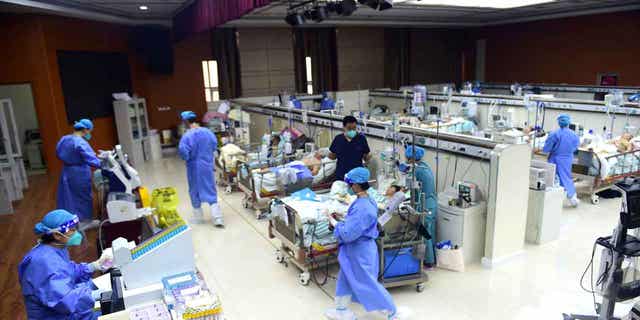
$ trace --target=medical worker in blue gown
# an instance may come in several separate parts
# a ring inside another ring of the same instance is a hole
[[[369,181],[370,174],[367,168],[360,167],[351,170],[345,176],[344,180],[350,187],[349,192],[355,193],[357,197],[350,207],[343,221],[337,222],[332,216],[328,215],[330,223],[334,228],[334,234],[339,243],[339,254],[338,258],[340,269],[337,281],[336,294],[336,308],[327,311],[325,315],[330,319],[355,319],[355,315],[348,307],[351,301],[362,304],[367,312],[382,312],[390,319],[396,319],[396,307],[388,291],[378,282],[379,266],[379,255],[376,240],[379,234],[377,226],[378,211],[376,203],[368,197]]]
[[[302,109],[302,103],[300,100],[299,101],[295,95],[291,95],[289,98],[288,108],[289,107],[291,107],[297,109]]]
[[[28,320],[55,320],[64,319],[83,320],[96,319],[98,315],[93,311],[94,301],[98,300],[102,291],[96,288],[91,281],[91,274],[97,270],[104,271],[112,265],[112,257],[105,254],[97,261],[90,263],[76,263],[70,260],[67,247],[81,245],[83,237],[76,229],[79,221],[78,217],[65,210],[59,209],[50,212],[35,226],[34,231],[40,238],[39,243],[25,255],[18,267],[19,277],[25,304]]]
[[[57,156],[63,163],[63,167],[57,191],[57,208],[66,210],[78,216],[82,224],[81,229],[85,229],[96,225],[97,220],[92,221],[93,217],[93,202],[91,178],[91,168],[100,168],[100,162],[92,148],[88,142],[91,138],[91,132],[93,129],[93,123],[87,119],[83,119],[75,122],[73,133],[62,137],[57,144],[56,149]]]
[[[320,108],[322,110],[331,110],[335,109],[335,102],[330,98],[326,92],[323,92],[322,94],[322,98]]]
[[[421,188],[424,198],[423,211],[428,212],[423,223],[432,239],[425,239],[425,253],[424,264],[430,267],[435,264],[435,249],[433,240],[436,236],[436,223],[438,207],[434,175],[429,165],[423,161],[421,161],[425,154],[425,149],[415,146],[407,146],[405,150],[405,156],[409,164],[414,165],[416,180],[421,183]]]
[[[571,122],[570,116],[562,114],[557,117],[558,124],[560,128],[550,133],[545,142],[543,149],[544,152],[549,154],[548,162],[556,165],[556,175],[561,186],[565,189],[567,197],[573,207],[576,207],[579,203],[572,177],[572,162],[576,151],[579,145],[579,138],[573,131],[568,128]]]
[[[191,202],[194,209],[194,222],[199,223],[203,221],[203,212],[201,207],[202,203],[208,203],[210,206],[211,217],[214,225],[218,227],[224,227],[224,222],[222,213],[218,203],[215,177],[214,154],[217,150],[217,141],[215,135],[208,129],[200,127],[196,120],[197,116],[194,112],[190,111],[181,112],[181,118],[185,123],[188,129],[180,141],[179,146],[179,154],[182,159],[186,161],[188,185]]]

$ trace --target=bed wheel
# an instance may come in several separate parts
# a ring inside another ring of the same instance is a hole
[[[232,189],[231,185],[227,185],[225,188],[225,192],[229,194],[230,193],[232,193]]]
[[[301,285],[305,286],[309,285],[310,281],[310,273],[306,272],[304,272],[299,275],[298,280]]]
[[[243,199],[243,207],[246,209],[250,208],[249,207],[249,203],[247,199]]]
[[[423,292],[425,288],[425,287],[424,283],[420,283],[416,285],[416,291],[419,293]]]
[[[595,205],[599,204],[600,200],[598,195],[594,194],[592,195],[591,196],[591,203]]]
[[[275,254],[276,258],[276,261],[281,264],[285,262],[285,258],[283,254],[280,250],[277,250]]]

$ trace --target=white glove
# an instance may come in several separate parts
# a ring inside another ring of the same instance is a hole
[[[99,259],[91,263],[92,267],[96,270],[105,271],[112,267],[113,263],[113,255],[112,250],[108,249],[102,252],[102,254]]]
[[[336,226],[338,222],[332,215],[328,210],[324,210],[324,212],[323,212],[329,221],[329,224],[334,227]]]

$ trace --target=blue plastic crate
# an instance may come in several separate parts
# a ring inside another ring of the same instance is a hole
[[[421,260],[414,257],[413,252],[413,247],[399,249],[387,250],[384,253],[385,261],[384,278],[390,278],[415,274],[420,272],[421,268]]]

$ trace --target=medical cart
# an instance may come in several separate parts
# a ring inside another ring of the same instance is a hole
[[[428,275],[423,270],[422,265],[425,249],[425,245],[424,240],[418,229],[425,217],[426,213],[400,208],[383,227],[383,231],[377,241],[379,250],[380,266],[379,282],[386,288],[412,285],[416,285],[416,292],[422,292],[425,288],[424,284],[428,281]]]

